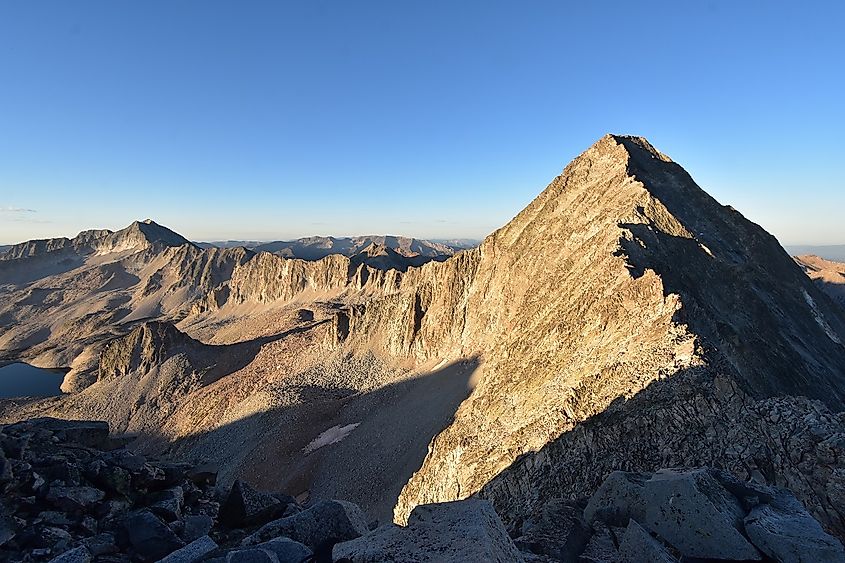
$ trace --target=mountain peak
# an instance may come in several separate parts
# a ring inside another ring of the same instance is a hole
[[[148,248],[154,245],[161,245],[174,247],[192,243],[182,236],[166,227],[158,224],[149,218],[142,221],[136,220],[126,227],[109,235],[99,249],[100,252],[109,252],[136,249]]]

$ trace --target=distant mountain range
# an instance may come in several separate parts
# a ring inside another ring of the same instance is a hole
[[[420,256],[434,258],[450,256],[461,250],[476,247],[480,241],[469,239],[430,240],[388,235],[366,235],[350,237],[316,236],[300,238],[288,241],[253,241],[237,240],[202,242],[195,243],[202,248],[228,248],[241,246],[251,250],[275,253],[281,256],[311,260],[316,260],[332,254],[340,254],[350,257],[363,251],[374,244],[396,252],[402,256],[410,258]]]
[[[788,252],[794,256],[814,255],[827,260],[838,262],[845,262],[845,245],[796,245],[785,247]]]

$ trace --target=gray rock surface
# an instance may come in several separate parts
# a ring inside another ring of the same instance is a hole
[[[90,563],[92,560],[92,555],[85,546],[78,546],[65,552],[50,560],[50,563]]]
[[[151,512],[144,510],[134,515],[127,520],[125,527],[129,542],[133,549],[146,560],[158,560],[179,549],[186,544],[177,537],[169,527]]]
[[[174,551],[160,560],[160,563],[192,563],[200,560],[207,554],[218,548],[218,545],[207,535],[201,537]]]
[[[644,483],[651,478],[651,474],[614,471],[606,478],[598,489],[590,498],[584,512],[584,518],[589,525],[598,520],[617,526],[626,526],[629,520],[633,519],[641,522],[645,521],[646,500],[644,496]]]
[[[523,557],[507,534],[500,520],[487,501],[468,500],[419,506],[414,509],[406,527],[390,525],[380,527],[366,536],[334,546],[333,557],[337,559],[347,557],[354,563],[373,563],[385,561],[401,561],[454,563],[472,561],[482,563],[510,563],[523,561]]]
[[[266,549],[256,547],[254,548],[233,550],[228,553],[225,559],[226,563],[280,563],[274,552]]]
[[[597,521],[593,525],[592,534],[583,551],[578,558],[579,563],[614,563],[618,561],[619,555],[617,541],[613,532],[606,524]]]
[[[154,494],[150,496],[151,503],[150,510],[155,514],[167,522],[172,522],[181,518],[184,501],[184,491],[181,486],[178,487],[172,487]]]
[[[785,562],[807,563],[840,562],[845,561],[845,549],[840,541],[826,533],[815,519],[793,498],[782,495],[775,504],[764,504],[754,507],[744,520],[745,530],[751,541],[765,554],[778,561]]]
[[[184,541],[191,542],[203,536],[207,535],[212,528],[214,523],[213,519],[207,515],[190,515],[184,518],[184,523],[181,536]]]
[[[761,554],[742,534],[742,522],[745,512],[736,498],[732,495],[704,468],[690,471],[660,470],[644,483],[643,495],[646,502],[646,511],[644,524],[687,557],[735,560],[760,560]]]
[[[295,541],[288,538],[281,537],[257,545],[256,547],[275,554],[280,563],[301,563],[313,554],[312,550],[301,543]]]
[[[369,532],[367,521],[360,508],[351,503],[343,501],[322,501],[307,509],[294,515],[267,523],[254,533],[244,539],[242,545],[253,546],[281,536],[289,538],[315,549],[328,542],[338,542],[356,538]]]
[[[630,520],[619,544],[619,563],[677,563],[678,559],[671,554],[661,543],[654,538],[634,520]]]
[[[295,501],[291,498],[284,501],[271,494],[258,491],[242,481],[236,480],[232,486],[226,499],[221,506],[219,515],[221,522],[231,527],[244,527],[257,524],[261,524],[280,516],[288,506]]]
[[[554,499],[545,504],[521,524],[521,536],[513,540],[521,551],[542,555],[565,561],[573,560],[583,551],[590,536],[590,531],[582,515],[584,511],[573,502],[562,499]]]

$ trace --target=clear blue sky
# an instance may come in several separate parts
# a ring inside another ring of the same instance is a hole
[[[0,244],[36,237],[70,235],[90,227],[120,228],[135,219],[150,217],[194,239],[274,239],[316,234],[394,233],[425,237],[481,237],[508,221],[576,155],[606,132],[642,134],[684,166],[716,199],[733,205],[787,243],[845,243],[845,139],[845,2],[768,2],[352,1],[47,1],[11,0],[0,3]]]

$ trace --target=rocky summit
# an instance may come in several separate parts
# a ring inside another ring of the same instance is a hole
[[[640,137],[606,135],[569,164],[529,206],[475,248],[410,264],[404,246],[373,239],[358,249],[301,259],[248,248],[202,248],[149,221],[116,232],[90,231],[71,239],[33,241],[7,249],[0,260],[0,359],[68,369],[61,397],[0,400],[0,419],[10,424],[41,425],[44,418],[104,420],[132,455],[167,461],[214,464],[216,491],[194,490],[182,480],[154,491],[158,500],[181,511],[172,521],[139,497],[120,510],[144,529],[173,532],[171,561],[211,558],[277,558],[287,548],[320,560],[385,561],[505,561],[730,560],[839,561],[845,533],[845,312],[831,287],[834,266],[807,259],[793,260],[770,234],[706,194],[681,166]],[[185,514],[212,518],[212,528],[190,541],[180,535]],[[112,498],[80,469],[80,479],[56,487],[89,487],[91,508]],[[14,480],[15,499],[34,498],[39,511],[51,511],[29,484]],[[85,534],[73,520],[64,546],[78,550]],[[120,525],[93,512],[89,516],[121,542]],[[18,529],[30,522],[16,499],[8,516]],[[132,558],[166,556],[139,554],[126,542],[113,545]],[[8,542],[10,554],[43,548]]]

